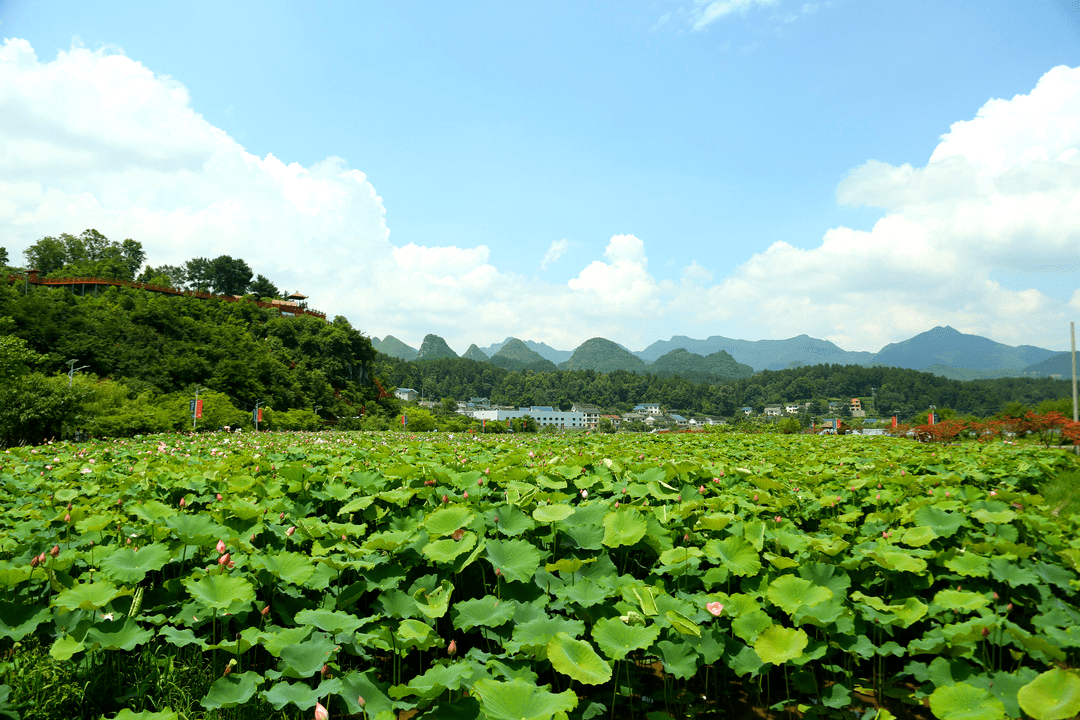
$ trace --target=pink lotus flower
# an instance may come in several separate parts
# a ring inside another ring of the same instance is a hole
[[[328,710],[319,702],[317,702],[315,708],[315,714],[314,716],[315,720],[328,720],[329,716]]]
[[[219,554],[225,554],[227,547],[223,540],[220,538],[216,546],[216,549]]]
[[[722,614],[724,606],[722,603],[716,602],[706,603],[706,608],[709,613],[715,616],[719,616]]]

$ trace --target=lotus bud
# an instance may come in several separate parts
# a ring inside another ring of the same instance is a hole
[[[321,673],[322,677],[327,677],[330,673],[330,669],[327,663],[322,666]]]
[[[994,490],[993,490],[989,492],[990,496],[996,496],[997,494],[998,493]]]
[[[315,720],[328,720],[329,714],[326,708],[319,702],[317,702],[315,708],[315,712],[314,716]]]
[[[287,529],[286,533],[287,537],[291,537],[295,532],[296,529],[295,526],[291,526]]]
[[[684,533],[684,539],[683,537],[684,542],[689,542],[689,540],[690,538],[688,533]]]
[[[49,551],[49,555],[53,558],[57,558],[60,553],[60,549],[58,545],[54,545],[54,547]]]
[[[347,537],[346,534],[342,534],[341,537],[342,541],[347,541]]]
[[[223,677],[227,676],[231,673],[233,666],[230,662],[226,667],[223,673]]]
[[[447,648],[448,655],[452,656],[456,655],[457,651],[456,640],[451,640]]]
[[[479,478],[477,482],[478,487],[483,485],[483,478]]]
[[[71,521],[71,517],[70,513],[64,515],[64,522],[67,523]]]
[[[225,554],[227,547],[223,540],[219,539],[216,546],[216,549],[219,554]]]
[[[269,604],[267,604],[260,612],[260,614],[264,617],[268,615],[270,608]]]
[[[1014,607],[1012,603],[1011,602],[1007,604],[1006,608],[1007,612],[1011,611],[1013,608]]]
[[[284,512],[281,512],[279,515],[279,521],[281,521],[283,520],[285,516]]]
[[[463,495],[463,499],[467,501],[469,496],[467,491],[464,491]]]
[[[230,553],[225,553],[220,557],[218,561],[219,565],[225,565],[229,564],[230,560]]]
[[[40,556],[35,556],[31,558],[30,564],[32,568],[36,568],[40,563]]]
[[[498,516],[494,516],[494,523],[496,523],[496,525],[499,521],[499,517]]]
[[[448,497],[445,493],[442,497],[442,503],[444,503],[444,504],[448,502]]]
[[[221,493],[217,493],[216,495],[216,499],[217,501],[221,501],[222,500],[222,496]]]
[[[617,500],[614,505],[614,508],[617,509],[618,509],[620,504]]]
[[[628,490],[625,486],[622,490],[622,494],[627,494],[628,492]]]
[[[366,706],[366,702],[364,698],[362,696],[358,696],[357,700],[358,704],[362,709]]]
[[[989,629],[985,627],[983,627],[981,632],[983,637],[987,637],[989,634]]]
[[[182,496],[179,502],[179,506],[181,509],[185,507],[186,507],[186,499]]]
[[[999,599],[999,595],[996,591],[994,592],[993,593],[993,599],[995,600]]]
[[[494,573],[497,577],[501,577],[502,576],[502,572],[500,568],[495,568]]]
[[[587,499],[588,495],[588,491],[586,489],[582,489],[580,494],[583,499]]]

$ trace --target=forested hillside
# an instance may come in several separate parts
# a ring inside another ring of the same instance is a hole
[[[964,382],[949,380],[929,373],[895,368],[832,364],[764,372],[732,382],[696,382],[680,376],[664,376],[620,370],[602,374],[593,370],[567,370],[552,372],[513,372],[486,363],[463,359],[409,362],[380,355],[376,368],[391,384],[422,390],[428,399],[486,397],[495,403],[516,406],[545,405],[569,407],[574,402],[586,402],[613,412],[624,412],[643,402],[659,402],[666,410],[731,417],[746,405],[760,412],[766,404],[837,399],[846,401],[853,397],[876,398],[878,413],[909,420],[933,406],[952,409],[961,414],[986,417],[1002,411],[1008,403],[1019,403],[1033,407],[1042,402],[1070,396],[1071,388],[1065,380],[1010,378]]]
[[[190,427],[185,405],[198,387],[221,395],[206,394],[209,405],[221,405],[206,422],[237,425],[247,422],[256,404],[278,414],[279,423],[317,425],[316,406],[323,417],[352,416],[376,397],[371,371],[375,353],[369,340],[340,316],[329,323],[310,317],[287,317],[249,302],[224,302],[114,287],[82,298],[65,289],[0,284],[0,313],[10,318],[0,335],[22,342],[18,374],[27,382],[36,376],[42,393],[51,377],[77,368],[71,379],[72,390],[82,393],[82,403],[95,406],[95,412],[66,410],[62,419],[27,434],[25,418],[20,421],[11,407],[0,409],[9,420],[0,442],[29,440],[34,433],[61,434],[64,425],[99,433],[126,434]],[[290,418],[280,416],[284,412],[308,413]]]

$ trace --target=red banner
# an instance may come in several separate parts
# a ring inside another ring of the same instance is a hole
[[[201,419],[202,415],[203,407],[203,400],[198,399],[196,400],[195,417],[197,419]]]

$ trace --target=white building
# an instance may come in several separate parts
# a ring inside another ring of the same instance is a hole
[[[643,403],[634,407],[634,412],[638,412],[649,415],[662,415],[659,403]]]
[[[562,429],[586,429],[586,413],[571,411],[561,411],[548,406],[533,406],[528,408],[520,408],[516,410],[478,410],[473,413],[474,419],[493,422],[504,422],[509,419],[517,419],[527,417],[532,417],[540,427],[554,427]]]

